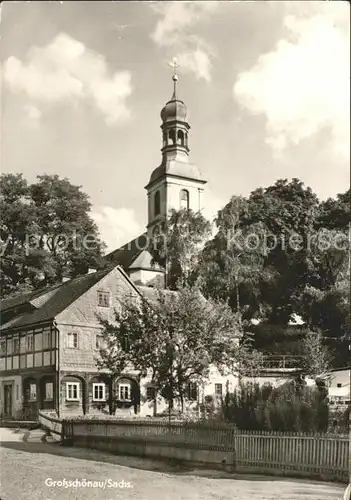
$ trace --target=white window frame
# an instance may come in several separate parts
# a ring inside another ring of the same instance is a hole
[[[223,396],[223,384],[221,383],[215,383],[215,396],[218,397],[218,398]],[[220,392],[217,392],[217,387],[220,387]]]
[[[12,351],[13,341],[12,337],[8,337],[10,338],[7,338],[6,347],[6,355],[12,355]]]
[[[147,386],[146,389],[146,396],[148,401],[154,401],[156,398],[156,387],[154,386]],[[150,395],[149,397],[148,391],[152,391],[152,398]]]
[[[78,401],[80,400],[79,395],[80,387],[80,383],[78,382],[66,382],[66,400],[69,401]],[[77,396],[77,397],[72,396],[74,387],[76,388]],[[70,394],[71,391],[71,396]]]
[[[98,298],[97,296],[98,307],[107,308],[109,308],[111,304],[111,300],[110,293],[108,290],[98,290],[97,292]],[[107,298],[107,303],[104,303],[106,298]]]
[[[13,354],[15,355],[19,355],[20,353],[20,341],[19,336],[15,336],[17,337],[13,337]],[[16,349],[15,350],[15,345],[18,348]]]
[[[26,338],[26,352],[33,352],[34,343],[34,339],[33,334],[28,334]]]
[[[102,349],[104,346],[104,336],[100,334],[97,334],[95,340],[95,349],[98,350]],[[102,345],[99,345],[100,344]]]
[[[104,383],[93,383],[93,401],[98,402],[106,401],[106,384]],[[96,397],[95,390],[97,389],[99,394],[101,387],[102,389],[102,397]]]
[[[27,351],[27,336],[25,335],[20,335],[19,339],[20,345],[20,354],[25,354]]]
[[[131,401],[131,384],[125,383],[120,383],[118,386],[118,391],[119,401],[127,401],[127,402]],[[128,398],[123,397],[122,399],[121,395],[122,396],[123,389],[124,390],[127,389],[127,392]]]
[[[6,356],[7,353],[6,338],[2,338],[0,341],[0,355],[2,356]]]
[[[78,337],[78,333],[76,332],[68,332],[67,335],[67,348],[72,349],[77,349],[79,348]],[[70,339],[74,339],[72,341],[72,345],[70,345]],[[76,337],[76,346],[74,340]]]
[[[188,393],[189,401],[198,401],[199,394],[199,390],[198,383],[196,382],[189,382],[188,387]],[[192,393],[194,392],[196,393],[196,397],[194,398]]]
[[[42,333],[42,348],[43,350],[50,349],[52,348],[51,333],[51,331],[45,331],[45,329]]]
[[[45,395],[44,400],[47,401],[53,401],[53,382],[46,382],[45,385]],[[47,392],[47,387],[50,383],[51,389],[51,395],[52,396],[48,397]]]

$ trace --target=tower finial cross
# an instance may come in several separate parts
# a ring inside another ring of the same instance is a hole
[[[177,58],[173,58],[173,60],[171,64],[168,65],[173,68],[173,74],[172,78],[174,83],[174,89],[172,99],[176,99],[176,85],[178,80],[177,69],[179,66],[179,64],[177,64]]]
[[[177,75],[176,71],[179,66],[179,64],[177,62],[177,58],[174,57],[171,65],[169,66],[173,67],[173,76],[177,76]]]

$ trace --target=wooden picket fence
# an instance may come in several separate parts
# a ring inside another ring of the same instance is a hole
[[[278,472],[290,472],[302,475],[320,476],[326,478],[347,481],[349,476],[349,438],[345,435],[312,434],[265,431],[240,431],[233,426],[225,423],[209,422],[169,422],[162,420],[122,420],[80,419],[64,420],[60,423],[56,418],[46,417],[41,412],[40,419],[43,426],[56,432],[60,430],[62,439],[67,439],[78,442],[85,438],[100,438],[104,440],[120,442],[141,443],[174,447],[180,447],[195,450],[224,451],[235,457],[234,461],[237,469]]]

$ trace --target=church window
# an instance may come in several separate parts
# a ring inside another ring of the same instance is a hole
[[[160,193],[158,190],[155,194],[154,199],[154,212],[155,216],[159,215],[160,213]]]
[[[167,135],[166,131],[163,131],[163,146],[166,146],[167,144]]]
[[[182,130],[178,130],[177,135],[177,144],[183,146],[184,146],[184,132]]]
[[[187,190],[183,189],[180,193],[180,208],[183,209],[189,209],[189,193]]]

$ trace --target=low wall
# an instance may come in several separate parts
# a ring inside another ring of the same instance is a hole
[[[347,483],[349,476],[349,436],[261,431],[238,431],[233,425],[210,422],[197,423],[173,422],[149,420],[103,420],[79,419],[62,421],[41,415],[41,423],[48,429],[52,428],[55,433],[61,432],[61,438],[66,444],[112,452],[117,454],[162,459],[174,460],[190,465],[200,465],[213,468],[224,468],[231,471],[261,473],[341,481]]]
[[[121,455],[130,455],[134,456],[161,459],[174,460],[191,464],[198,464],[225,467],[231,466],[234,471],[235,468],[235,455],[234,451],[217,450],[207,449],[195,449],[182,443],[175,443],[143,441],[125,438],[112,439],[108,437],[81,436],[73,438],[72,445],[107,451]]]

